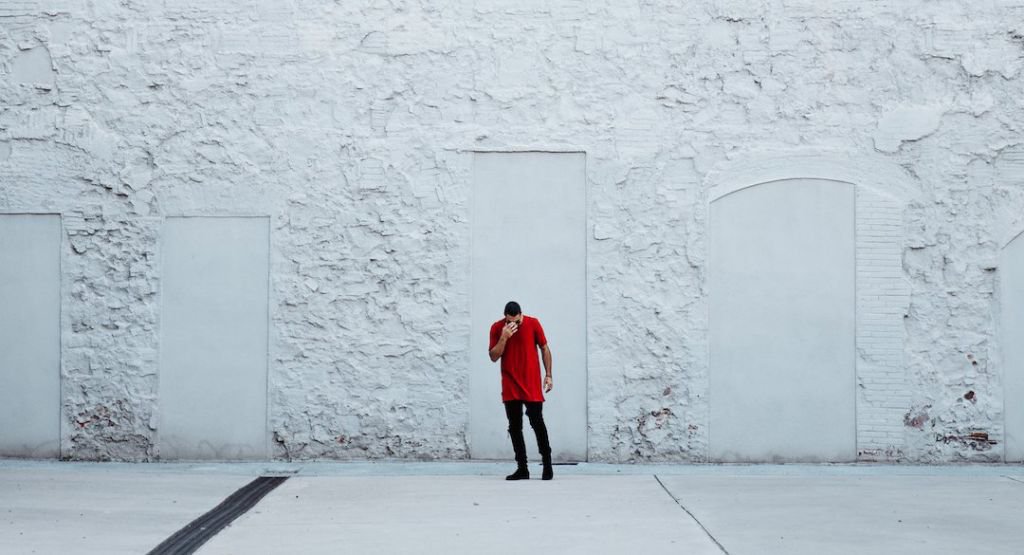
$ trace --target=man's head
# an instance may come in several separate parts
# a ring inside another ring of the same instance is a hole
[[[510,301],[505,305],[504,314],[506,322],[516,322],[517,324],[521,323],[522,317],[522,311],[520,305],[514,301]]]

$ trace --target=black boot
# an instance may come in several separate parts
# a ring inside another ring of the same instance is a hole
[[[542,456],[543,462],[542,480],[551,480],[553,477],[553,470],[551,457],[550,452],[547,454]]]
[[[524,466],[519,466],[516,471],[512,474],[506,476],[505,480],[528,480],[530,477],[528,469]]]
[[[517,470],[512,474],[506,476],[506,480],[516,480],[529,479],[529,473],[527,465],[527,459],[525,442],[521,428],[517,430],[510,429],[509,432],[517,464]]]

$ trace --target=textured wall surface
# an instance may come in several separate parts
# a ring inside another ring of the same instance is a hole
[[[275,458],[467,457],[469,336],[469,296],[471,163],[473,150],[573,150],[586,152],[588,188],[588,361],[589,459],[600,461],[705,461],[708,454],[707,217],[714,190],[800,177],[846,180],[858,186],[858,454],[861,459],[933,462],[1003,460],[1003,397],[998,321],[1000,249],[1024,227],[1024,0],[945,1],[835,0],[614,1],[338,2],[304,0],[168,1],[9,0],[0,4],[0,212],[62,214],[62,455],[70,459],[159,459],[160,229],[164,217],[188,215],[265,215],[271,217],[269,392],[269,432]]]

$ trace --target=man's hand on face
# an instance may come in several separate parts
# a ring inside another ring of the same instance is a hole
[[[518,325],[515,321],[511,321],[507,322],[502,331],[502,337],[507,340],[518,331]]]

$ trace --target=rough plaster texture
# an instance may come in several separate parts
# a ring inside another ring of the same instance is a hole
[[[262,1],[100,2],[25,0],[0,4],[0,212],[62,213],[62,455],[70,458],[148,460],[159,457],[158,406],[161,220],[179,215],[269,215],[271,219],[270,425],[275,458],[466,457],[469,336],[469,277],[471,150],[584,150],[588,163],[588,415],[590,460],[707,460],[707,206],[714,190],[789,178],[841,179],[858,185],[858,211],[874,207],[861,191],[887,199],[857,222],[878,218],[879,248],[899,260],[899,274],[880,274],[875,308],[889,331],[859,328],[858,357],[858,446],[861,459],[929,462],[1002,460],[1003,391],[997,330],[999,249],[1024,228],[1024,108],[1020,103],[1024,57],[1024,1],[932,2],[787,0],[695,2],[480,1],[469,3]]]

